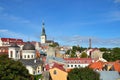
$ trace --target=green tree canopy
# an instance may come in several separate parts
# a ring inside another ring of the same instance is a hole
[[[81,58],[87,58],[88,57],[86,52],[84,52],[81,54]]]
[[[32,80],[30,79],[31,75],[27,72],[29,71],[25,68],[21,62],[12,60],[8,58],[7,59],[7,55],[0,55],[0,80]]]
[[[103,54],[103,58],[107,60],[108,61],[113,61],[120,60],[120,48],[117,47],[110,50],[111,51],[106,52]]]
[[[92,71],[94,70],[87,67],[84,68],[75,68],[68,73],[68,80],[100,80],[100,76],[98,72]]]
[[[59,45],[56,41],[55,43],[48,45],[51,47],[55,47],[59,46]]]
[[[99,48],[99,50],[103,52],[107,52],[108,50],[109,49],[102,47],[104,48]]]

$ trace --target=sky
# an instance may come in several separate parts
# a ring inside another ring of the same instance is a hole
[[[92,47],[120,47],[120,0],[0,0],[0,37],[16,38],[20,38],[26,41],[30,40],[31,41],[40,41],[41,30],[42,26],[42,23],[44,20],[47,37],[48,39],[53,40],[57,42],[61,45],[78,45],[84,47],[88,47],[88,41],[90,37],[92,41]]]

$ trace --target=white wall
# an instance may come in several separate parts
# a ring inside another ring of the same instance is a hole
[[[34,75],[41,74],[42,74],[42,69],[41,65],[36,68],[38,69],[35,69],[30,66],[26,66],[26,69],[30,72],[28,73]]]
[[[36,51],[34,50],[23,50],[22,53],[22,59],[34,59],[36,58]],[[28,57],[29,55],[29,58]]]
[[[28,73],[34,75],[34,69],[30,66],[26,66],[26,69],[30,72]]]
[[[8,52],[8,57],[14,59],[19,59],[20,57],[19,48],[9,47]],[[12,52],[12,58],[11,55],[11,50]]]
[[[41,43],[45,43],[46,41],[46,36],[41,36]]]

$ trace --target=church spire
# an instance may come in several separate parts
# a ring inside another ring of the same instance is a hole
[[[41,43],[46,43],[47,36],[46,35],[44,25],[45,25],[43,21],[42,23],[42,28],[41,39]]]
[[[42,36],[46,36],[45,29],[44,27],[45,23],[43,21],[42,24]]]

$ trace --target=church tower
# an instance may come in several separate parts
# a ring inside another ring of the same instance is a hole
[[[41,38],[41,43],[46,43],[46,35],[44,25],[45,25],[43,21],[42,25],[42,29]]]

